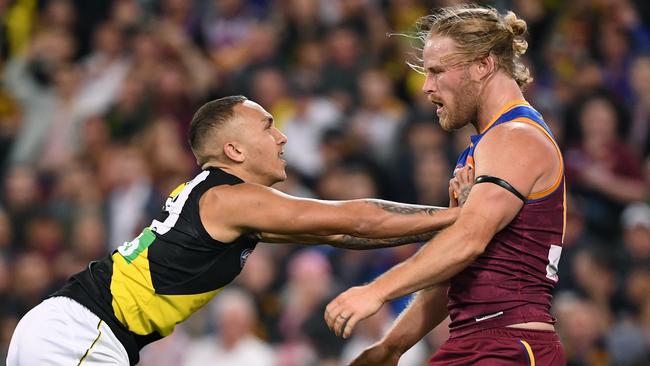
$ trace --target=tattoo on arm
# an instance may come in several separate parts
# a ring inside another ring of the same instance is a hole
[[[380,200],[370,199],[366,201],[379,207],[384,210],[392,213],[396,213],[406,215],[424,213],[428,215],[433,215],[439,211],[445,210],[447,208],[440,207],[408,204],[392,202]]]
[[[358,250],[363,250],[393,247],[408,244],[429,241],[438,231],[431,231],[426,233],[398,237],[377,239],[357,237],[345,234],[340,234],[324,236],[304,234],[300,235],[289,235],[266,233],[257,232],[252,234],[260,241],[270,243],[287,243],[313,245],[329,245],[340,248]]]
[[[341,248],[359,250],[384,248],[393,247],[408,244],[429,241],[438,231],[433,231],[421,234],[399,237],[379,239],[374,239],[364,238],[347,235],[338,236],[335,240],[328,243],[336,247]]]
[[[471,190],[471,186],[463,186],[462,188],[461,186],[460,192],[458,198],[458,202],[460,206],[464,205],[468,197]]]

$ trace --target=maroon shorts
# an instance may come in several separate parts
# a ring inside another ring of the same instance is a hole
[[[554,331],[532,330],[526,330],[510,328],[495,328],[481,331],[464,336],[448,339],[429,361],[428,366],[464,366],[468,365],[489,366],[565,366],[566,364],[563,348],[558,336]]]

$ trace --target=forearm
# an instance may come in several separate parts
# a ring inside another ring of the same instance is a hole
[[[363,238],[345,234],[321,236],[315,235],[286,235],[266,233],[260,233],[259,236],[260,241],[271,243],[286,243],[322,245],[320,244],[330,245],[339,248],[358,250],[363,250],[393,247],[408,244],[429,241],[438,231],[433,231],[424,233],[391,238]]]
[[[459,212],[459,208],[451,208],[408,204],[372,199],[350,201],[342,204],[354,206],[353,210],[360,217],[366,218],[354,233],[347,233],[357,237],[374,238],[396,237],[407,235],[420,234],[443,229],[454,222]],[[419,220],[413,220],[416,215]]]
[[[400,353],[404,353],[433,329],[443,320],[447,317],[448,313],[447,308],[447,295],[448,283],[445,282],[420,291],[416,294],[414,299],[395,321],[393,325],[381,341],[386,347],[397,349]]]
[[[456,224],[448,229],[439,233],[435,239],[431,241],[410,258],[394,267],[369,284],[382,300],[386,301],[415,292],[439,283],[445,282],[473,262],[485,246],[483,235],[474,232],[468,227]]]
[[[331,240],[324,243],[340,248],[358,250],[375,249],[393,247],[408,244],[426,242],[435,236],[439,231],[433,231],[420,234],[406,235],[407,236],[388,238],[364,238],[347,235],[340,235],[327,237]]]
[[[435,215],[439,212],[448,209],[447,207],[432,206],[412,204],[376,199],[362,199],[351,201],[354,202],[359,202],[371,204],[387,212],[407,215],[416,214],[426,214],[431,216]]]

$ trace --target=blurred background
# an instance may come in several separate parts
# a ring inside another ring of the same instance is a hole
[[[420,90],[424,78],[405,65],[414,52],[407,37],[391,35],[413,31],[414,21],[435,7],[451,5],[459,1],[363,0],[0,0],[0,286],[0,364],[4,363],[10,337],[18,318],[87,264],[137,235],[158,211],[167,194],[180,183],[193,177],[198,170],[186,142],[186,131],[194,111],[206,101],[230,94],[244,94],[270,111],[289,140],[284,153],[290,165],[289,179],[276,187],[293,195],[337,200],[370,197],[433,205],[448,205],[447,186],[457,154],[467,146],[471,128],[447,134],[438,127],[434,110]],[[536,80],[526,91],[526,98],[545,116],[564,152],[569,193],[568,225],[553,308],[570,365],[650,365],[650,12],[650,2],[639,0],[506,0],[481,3],[512,10],[528,22],[530,36],[526,61]],[[360,325],[348,342],[335,338],[322,320],[324,304],[343,289],[366,282],[417,251],[418,245],[369,252],[260,244],[237,282],[169,337],[144,348],[140,365],[238,365],[326,366],[343,364],[381,336],[409,299],[397,300]],[[445,322],[403,357],[401,365],[422,365],[448,335]]]

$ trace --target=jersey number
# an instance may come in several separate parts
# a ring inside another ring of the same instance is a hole
[[[124,244],[117,248],[118,252],[123,256],[128,263],[130,263],[143,251],[151,245],[155,239],[155,235],[149,228],[145,228],[141,234],[133,240]]]
[[[185,204],[193,188],[207,178],[209,171],[204,171],[191,181],[180,185],[171,192],[165,203],[163,210],[169,213],[167,217],[163,222],[154,219],[150,227],[144,229],[142,233],[132,241],[125,243],[116,250],[130,263],[141,253],[152,244],[156,238],[156,234],[163,235],[169,231],[176,223]]]
[[[182,184],[174,190],[166,200],[163,210],[169,213],[167,217],[164,221],[153,220],[151,227],[152,230],[157,233],[163,235],[169,231],[176,223],[185,204],[191,192],[194,188],[196,186],[207,178],[209,174],[209,171],[205,171],[195,177],[192,181]]]
[[[548,258],[549,262],[546,268],[546,277],[556,282],[558,281],[558,267],[562,251],[562,247],[555,245],[551,245],[549,252]]]

